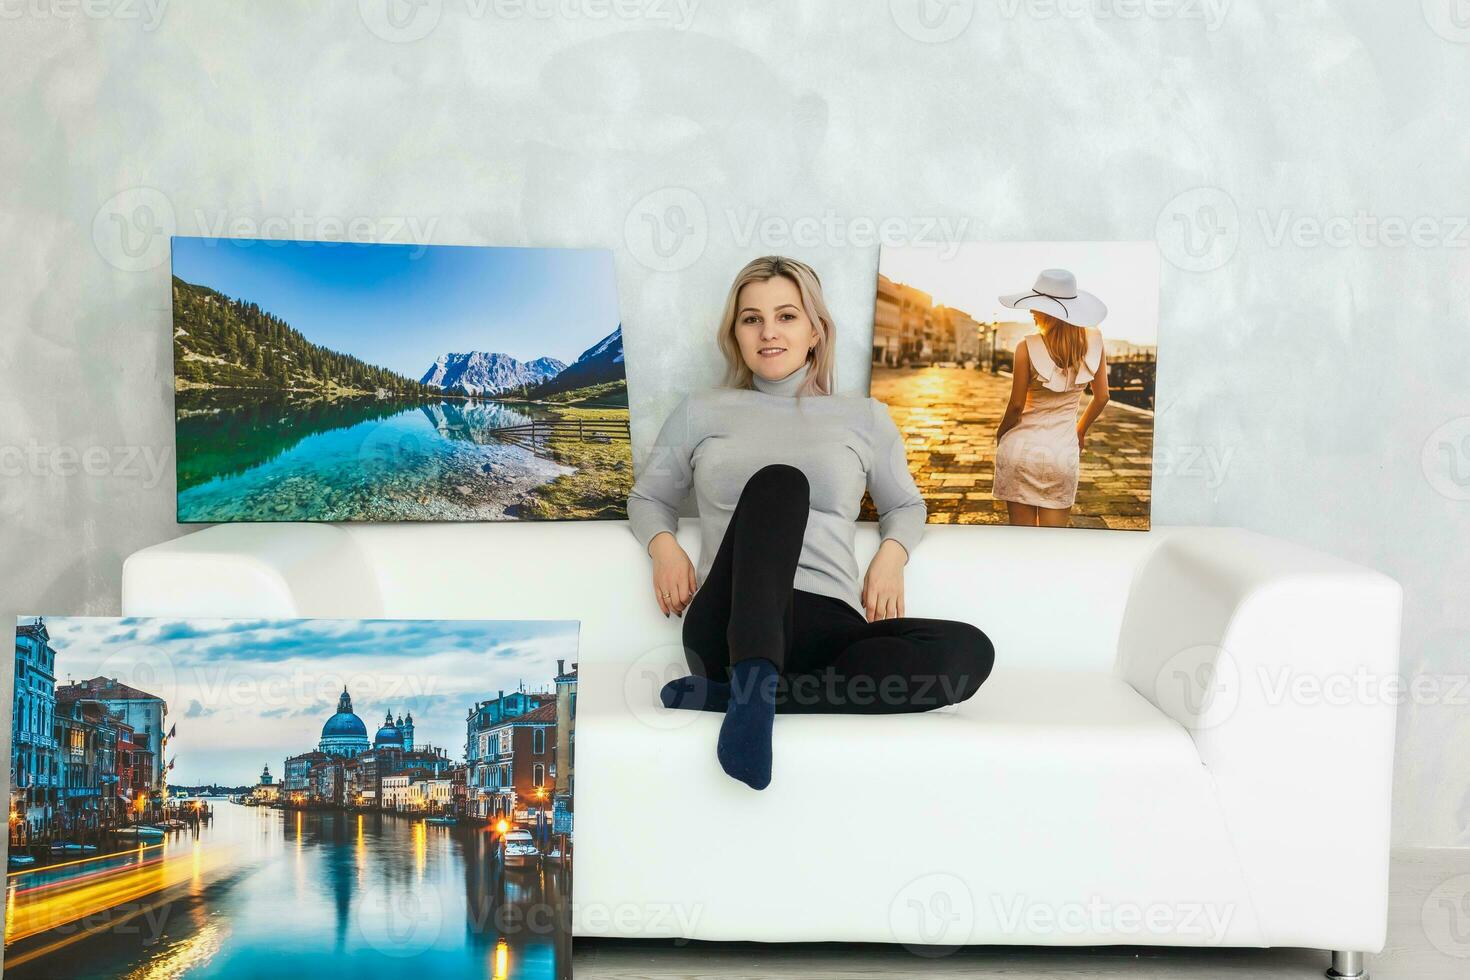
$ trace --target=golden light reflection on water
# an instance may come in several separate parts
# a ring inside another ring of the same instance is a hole
[[[354,855],[359,884],[366,882],[367,862],[367,853],[364,832],[364,816],[358,813],[356,821],[356,835]]]
[[[457,833],[422,820],[391,816],[238,811],[221,809],[219,826],[196,834],[175,833],[161,844],[137,845],[110,856],[94,856],[10,874],[5,898],[7,967],[55,967],[44,976],[96,975],[82,964],[111,963],[106,975],[132,980],[170,980],[202,974],[263,976],[260,964],[282,952],[283,934],[291,935],[290,954],[320,965],[329,963],[365,901],[384,887],[394,892],[430,890],[447,923],[476,910],[538,901],[537,878],[520,873],[507,883],[493,873],[493,859],[478,833]],[[459,971],[504,980],[544,979],[562,953],[486,932],[472,925],[461,942]],[[139,933],[136,946],[106,937]],[[395,937],[380,933],[375,948]],[[264,919],[249,909],[271,909]]]
[[[297,810],[295,814],[294,826],[295,838],[295,850],[293,868],[293,881],[296,891],[295,897],[299,902],[307,896],[307,871],[304,851],[303,830],[303,811]]]
[[[125,976],[125,980],[177,980],[206,965],[218,954],[229,934],[229,930],[221,922],[208,922],[187,939],[157,958],[137,968]]]
[[[493,974],[492,980],[506,980],[509,976],[509,948],[505,939],[499,939],[494,951]]]
[[[122,853],[138,860],[121,866],[105,867],[104,862],[116,862],[120,855],[105,855],[66,864],[74,869],[72,876],[60,881],[47,881],[45,875],[56,867],[39,868],[13,874],[7,898],[6,945],[82,920],[96,919],[68,933],[57,941],[16,956],[7,956],[6,965],[16,966],[42,955],[47,955],[91,935],[113,929],[156,905],[142,901],[172,887],[197,885],[205,877],[232,867],[237,862],[233,847],[193,847],[192,860],[168,859],[162,849],[168,845],[156,845]],[[119,917],[100,914],[124,906],[134,910]],[[95,870],[82,866],[90,862],[94,862]]]

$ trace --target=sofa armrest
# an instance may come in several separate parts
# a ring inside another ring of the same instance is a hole
[[[125,560],[122,578],[122,612],[135,616],[245,617],[338,617],[371,618],[381,616],[383,607],[378,582],[349,531],[333,525],[302,523],[219,524],[136,552]]]
[[[1387,911],[1391,797],[1396,707],[1402,692],[1397,675],[1402,594],[1398,583],[1375,571],[1268,536],[1233,528],[1181,528],[1165,537],[1136,574],[1120,634],[1117,670],[1137,691],[1188,730],[1211,777],[1261,922],[1307,924],[1325,894],[1352,896],[1352,914],[1317,923],[1318,933],[1338,931],[1343,941],[1334,948],[1374,952],[1382,947]],[[1270,945],[1303,945],[1294,934],[1267,936]]]

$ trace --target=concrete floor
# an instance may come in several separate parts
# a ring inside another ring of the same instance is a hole
[[[1106,947],[1087,949],[1054,949],[1038,947],[969,947],[939,958],[921,958],[899,947],[879,945],[784,945],[646,942],[581,939],[575,941],[574,968],[578,980],[766,980],[778,978],[915,980],[934,977],[999,978],[1007,980],[1057,980],[1077,978],[1169,978],[1173,980],[1300,980],[1322,976],[1329,962],[1326,952],[1296,949],[1197,950],[1148,947]],[[1460,980],[1470,976],[1470,850],[1405,849],[1394,853],[1387,945],[1382,953],[1368,956],[1367,966],[1373,980]]]

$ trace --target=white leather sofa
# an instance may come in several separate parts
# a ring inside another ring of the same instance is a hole
[[[1146,533],[931,525],[907,567],[907,613],[972,621],[994,640],[998,666],[980,694],[959,707],[910,716],[778,716],[772,786],[757,793],[723,775],[714,758],[719,715],[663,710],[655,696],[662,681],[684,672],[679,618],[663,618],[652,597],[648,561],[623,522],[453,525],[218,525],[133,554],[124,567],[123,606],[127,615],[580,619],[575,934],[717,940],[898,942],[931,954],[957,944],[1287,946],[1332,950],[1337,971],[1352,976],[1384,944],[1401,589],[1385,575],[1289,543],[1236,528],[1162,528]],[[859,526],[859,564],[878,546],[874,525]],[[696,527],[686,519],[678,537],[697,561]]]

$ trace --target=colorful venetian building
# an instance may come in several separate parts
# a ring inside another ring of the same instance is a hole
[[[12,825],[23,824],[30,833],[38,832],[51,819],[59,801],[59,761],[54,720],[56,702],[55,689],[55,651],[50,645],[48,631],[42,618],[20,619],[16,635],[15,676],[12,710],[11,792]]]
[[[563,660],[558,660],[558,672],[555,678],[556,722],[555,756],[552,774],[555,785],[555,798],[558,808],[571,810],[574,791],[575,737],[578,666],[575,662],[567,672]]]

